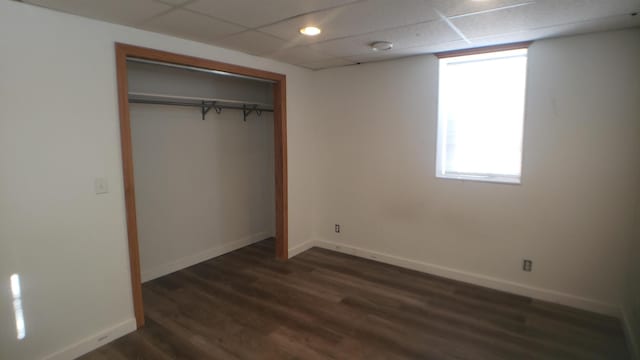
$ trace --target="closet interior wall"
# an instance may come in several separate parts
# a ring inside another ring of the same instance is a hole
[[[219,113],[211,109],[202,121],[201,107],[132,103],[130,107],[137,217],[142,281],[147,281],[275,235],[275,192],[273,112],[250,113],[244,122],[242,110],[224,109]],[[180,98],[188,97],[237,101],[239,105],[266,104],[272,108],[273,100],[272,84],[258,81],[223,76],[128,61],[129,94],[152,94]]]

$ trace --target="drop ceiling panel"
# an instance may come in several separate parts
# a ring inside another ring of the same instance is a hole
[[[273,36],[256,31],[246,31],[241,33],[232,35],[216,42],[217,45],[228,48],[248,53],[254,55],[266,55],[275,53],[288,47],[287,42]]]
[[[391,60],[408,56],[415,55],[411,52],[407,51],[407,54],[403,51],[398,51],[391,54],[385,54],[383,55],[379,53],[372,53],[356,55],[347,57],[348,60],[353,62],[357,64],[370,62]]]
[[[570,24],[564,24],[534,29],[525,32],[519,31],[497,35],[470,39],[472,44],[463,47],[473,47],[486,46],[498,43],[508,43],[538,39],[542,39],[562,36],[583,34],[596,32],[629,28],[640,27],[640,16],[618,15],[620,16],[612,16],[601,19],[583,21]]]
[[[365,62],[385,60],[401,57],[424,54],[428,54],[454,50],[473,48],[498,44],[503,44],[564,36],[627,28],[640,27],[640,16],[621,15],[609,17],[605,19],[585,21],[567,25],[560,25],[504,34],[470,39],[471,44],[461,40],[432,45],[405,48],[389,54],[389,57],[382,56],[382,53],[373,53],[351,56],[347,58],[355,62]]]
[[[262,28],[260,30],[290,41],[305,41],[309,43],[338,38],[359,35],[370,32],[418,23],[439,18],[437,14],[427,0],[404,0],[400,1],[378,0],[366,0],[335,9],[315,13],[295,18]],[[319,36],[302,38],[298,31],[301,28],[310,25],[319,26],[324,31]]]
[[[211,42],[222,37],[245,30],[245,28],[218,20],[207,16],[180,9],[178,9],[163,15],[159,16],[144,24],[142,28],[179,37],[205,42]]]
[[[402,49],[397,49],[396,51],[383,53],[377,52],[371,52],[347,57],[346,59],[358,63],[364,63],[376,61],[382,61],[389,60],[411,56],[427,54],[450,50],[453,48],[459,48],[464,47],[467,43],[461,40],[449,42],[446,43],[421,46],[410,47]]]
[[[355,64],[355,62],[346,59],[340,58],[332,58],[327,60],[310,63],[298,64],[301,66],[309,69],[316,70],[328,68],[346,66]]]
[[[630,17],[630,13],[640,11],[640,0],[24,0],[25,2],[87,17],[123,24],[225,47],[314,69],[346,65],[355,62],[375,61],[420,54],[568,35],[635,27],[640,27],[640,16]],[[374,53],[367,46],[374,41],[393,41],[394,47],[391,51]],[[308,25],[317,25],[324,31],[318,37],[304,37],[297,30]],[[447,26],[443,16],[447,16],[456,29]]]
[[[624,0],[615,2],[615,6],[603,6],[604,1],[586,0],[537,0],[534,4],[525,6],[452,19],[453,24],[457,27],[469,38],[488,36],[566,24],[583,21],[587,19],[604,18],[614,15],[619,15],[631,12],[634,8],[631,1]]]
[[[244,0],[198,0],[186,6],[189,9],[206,14],[251,28],[273,23],[290,17],[315,11],[322,10],[354,2],[355,0],[274,0],[266,1]]]
[[[536,0],[500,0],[484,1],[462,0],[431,0],[430,2],[434,8],[447,17],[454,16],[458,16],[476,13],[488,12],[497,9],[512,7],[532,3]]]
[[[269,56],[271,58],[285,62],[298,65],[301,64],[305,64],[316,63],[329,60],[334,57],[325,53],[318,51],[306,46],[300,46],[281,50]]]
[[[155,0],[157,1],[168,4],[169,5],[176,6],[180,6],[192,1],[194,0]]]
[[[151,0],[111,0],[107,1],[103,0],[27,0],[24,2],[86,17],[128,25],[136,25],[161,13],[170,10],[170,6]]]
[[[401,49],[413,47],[430,45],[453,41],[462,39],[443,20],[435,20],[428,22],[395,29],[371,33],[359,36],[327,41],[322,43],[311,45],[312,48],[337,56],[343,56],[365,55],[373,52],[369,45],[375,41],[389,41],[393,42],[394,46],[391,50],[377,53],[377,56],[392,56]]]

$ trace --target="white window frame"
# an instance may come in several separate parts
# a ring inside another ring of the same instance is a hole
[[[511,175],[487,173],[463,173],[445,172],[446,148],[447,122],[446,116],[447,112],[445,102],[442,96],[442,88],[446,81],[446,64],[460,62],[498,58],[513,56],[523,55],[528,58],[528,43],[522,46],[502,48],[497,46],[494,50],[466,51],[461,51],[460,54],[436,54],[439,58],[438,105],[437,137],[436,160],[436,177],[444,179],[453,179],[517,185],[522,184],[522,173],[524,156],[523,152],[526,98],[526,79],[527,75],[525,71],[525,84],[522,114],[522,129],[520,141],[521,150],[520,153],[520,175]]]

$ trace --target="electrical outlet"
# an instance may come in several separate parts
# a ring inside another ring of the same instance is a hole
[[[335,224],[335,231],[336,233],[340,233],[340,226],[339,224]]]
[[[532,260],[526,259],[524,259],[523,262],[522,270],[526,272],[531,272],[532,270]]]

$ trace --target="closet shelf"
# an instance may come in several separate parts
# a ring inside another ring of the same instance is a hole
[[[153,104],[162,105],[171,105],[178,106],[197,107],[201,108],[202,120],[204,120],[207,113],[213,108],[219,115],[223,109],[242,110],[244,122],[250,114],[255,112],[259,116],[264,112],[273,112],[273,107],[271,104],[254,102],[248,102],[228,99],[193,97],[161,94],[138,92],[128,92],[128,99],[129,103]]]

